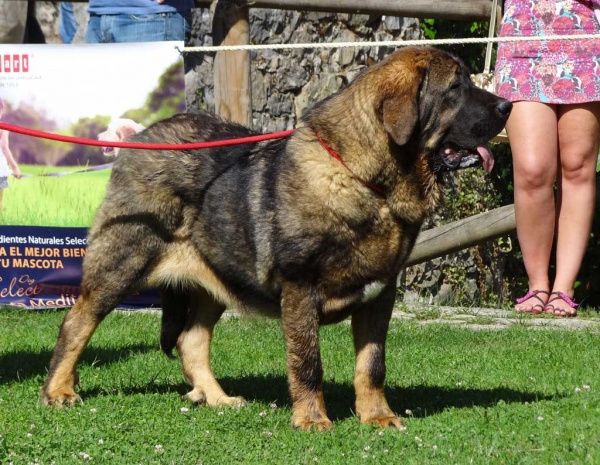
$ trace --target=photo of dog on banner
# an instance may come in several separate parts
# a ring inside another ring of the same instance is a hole
[[[146,127],[128,118],[116,118],[110,122],[106,130],[98,134],[98,140],[102,141],[117,142],[125,141],[128,137],[143,131]],[[118,156],[119,148],[117,147],[102,147],[102,153],[106,156]]]

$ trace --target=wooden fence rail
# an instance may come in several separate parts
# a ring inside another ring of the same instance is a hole
[[[495,239],[506,235],[515,232],[516,228],[514,209],[514,205],[511,204],[457,221],[422,232],[419,236],[412,252],[405,266],[411,266],[451,253]]]
[[[406,17],[447,19],[468,21],[485,20],[489,19],[491,11],[492,0],[235,0],[236,5],[252,8],[259,8],[304,11],[317,11],[337,13],[358,13],[372,15],[384,15]],[[195,0],[196,7],[209,8],[214,1],[208,0]],[[72,0],[76,2],[88,2],[88,0]]]
[[[489,19],[491,11],[492,0],[344,0],[235,0],[238,5],[246,5],[252,8],[260,8],[305,11],[316,11],[338,13],[358,13],[372,15],[385,15],[406,17],[450,19],[468,21]],[[208,0],[195,0],[196,5],[200,7],[208,7],[212,2]]]
[[[414,248],[407,262],[406,266],[414,265],[491,240],[516,232],[516,224],[513,204],[511,204],[445,225],[421,232],[417,240]],[[595,214],[600,216],[600,172],[596,177],[596,195]]]

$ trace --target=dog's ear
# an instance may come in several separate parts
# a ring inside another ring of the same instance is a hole
[[[419,96],[422,86],[422,82],[425,78],[424,71],[419,70],[415,70],[409,75],[404,72],[404,79],[394,82],[392,91],[388,93],[389,96],[383,100],[382,109],[382,116],[384,128],[396,144],[401,146],[406,144],[411,137],[416,127],[419,120]]]
[[[115,132],[121,141],[125,140],[128,137],[139,132],[136,128],[130,125],[120,125]]]

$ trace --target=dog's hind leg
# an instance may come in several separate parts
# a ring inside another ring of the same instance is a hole
[[[385,343],[395,297],[395,287],[389,287],[379,296],[352,315],[352,326],[356,357],[355,377],[354,382],[356,397],[356,413],[362,423],[371,424],[382,428],[393,427],[404,429],[402,421],[390,408],[384,395],[384,382],[386,373],[385,360]]]
[[[210,346],[215,325],[225,310],[225,306],[219,303],[202,288],[190,296],[188,319],[177,341],[177,349],[181,358],[183,373],[187,383],[194,389],[184,396],[192,402],[214,406],[224,406],[239,407],[248,405],[243,397],[230,397],[223,390],[214,376],[210,363]]]
[[[127,242],[138,239],[137,231],[124,227],[121,231],[112,231],[97,238],[90,246],[85,260],[81,295],[74,306],[66,315],[60,328],[58,338],[51,361],[47,379],[42,389],[42,401],[44,405],[71,405],[79,399],[73,388],[78,381],[76,366],[83,351],[100,322],[130,293],[136,288],[156,249],[148,245],[153,241],[147,240],[144,247],[136,247],[131,244],[119,244],[114,237],[129,238]]]
[[[93,297],[81,295],[75,305],[66,315],[60,328],[57,343],[54,350],[47,379],[42,389],[42,400],[44,405],[71,405],[79,399],[73,387],[78,383],[78,375],[76,369],[76,365],[80,356],[100,321],[94,314]]]
[[[190,297],[188,291],[181,289],[175,290],[171,288],[167,287],[161,289],[161,298],[162,316],[160,346],[163,351],[169,358],[174,358],[172,352],[177,343],[177,339],[184,329],[188,316]]]

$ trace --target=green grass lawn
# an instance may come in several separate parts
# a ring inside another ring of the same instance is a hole
[[[89,227],[104,196],[111,170],[106,170],[87,173],[78,173],[57,177],[34,176],[43,173],[83,170],[83,167],[44,167],[21,165],[23,173],[34,174],[33,177],[20,179],[10,178],[10,187],[5,191],[4,208],[0,216],[0,224],[5,225],[81,227]]]
[[[325,376],[325,398],[335,429],[327,433],[293,431],[290,426],[290,406],[287,391],[283,338],[278,321],[254,319],[226,320],[217,326],[213,348],[214,369],[226,392],[247,398],[250,407],[238,410],[194,407],[179,397],[186,392],[178,362],[166,358],[158,349],[159,315],[146,313],[112,313],[96,332],[80,364],[83,403],[69,409],[56,410],[39,407],[39,395],[63,311],[31,312],[5,309],[0,311],[0,463],[114,463],[217,464],[240,463],[290,464],[405,463],[537,463],[600,463],[600,366],[599,335],[583,332],[533,330],[518,326],[502,331],[472,331],[444,325],[421,325],[393,320],[388,340],[387,394],[392,408],[406,418],[407,431],[385,430],[360,425],[353,413],[353,348],[348,324],[322,328],[321,337]]]

